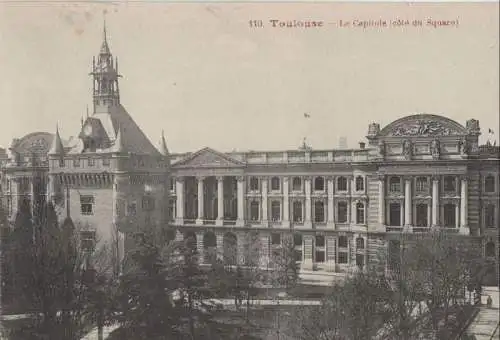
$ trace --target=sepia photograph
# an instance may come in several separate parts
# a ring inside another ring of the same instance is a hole
[[[499,340],[500,180],[499,2],[256,2],[0,0],[0,323],[0,340]]]

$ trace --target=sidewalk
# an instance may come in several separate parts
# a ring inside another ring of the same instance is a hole
[[[490,340],[492,337],[499,322],[499,291],[498,287],[485,287],[483,290],[483,294],[481,300],[481,306],[479,312],[476,316],[467,330],[467,334],[476,336],[476,340]],[[488,308],[486,304],[488,295],[492,297],[492,306]],[[497,337],[498,335],[498,329],[497,331]]]

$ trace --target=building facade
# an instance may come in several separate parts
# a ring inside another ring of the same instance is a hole
[[[200,254],[200,261],[209,262],[213,253],[235,262],[244,263],[249,232],[258,235],[259,259],[264,266],[285,240],[292,240],[302,271],[327,275],[364,267],[380,248],[389,247],[391,238],[402,233],[418,233],[437,228],[482,239],[485,256],[499,260],[498,228],[500,219],[500,149],[494,145],[478,145],[480,130],[479,121],[470,118],[464,125],[442,116],[427,114],[416,114],[403,117],[382,128],[376,123],[369,124],[365,143],[354,149],[341,148],[325,150],[304,149],[263,152],[238,152],[224,153],[208,148],[185,154],[169,154],[163,134],[158,148],[154,147],[120,103],[118,61],[112,58],[105,31],[101,49],[92,66],[93,113],[83,121],[77,138],[63,141],[59,134],[35,133],[15,141],[10,149],[9,160],[2,170],[3,194],[10,216],[14,216],[19,199],[35,195],[34,170],[42,174],[41,194],[54,201],[62,216],[70,215],[92,239],[118,241],[122,257],[129,237],[139,226],[151,223],[174,229],[178,239],[192,237]]]

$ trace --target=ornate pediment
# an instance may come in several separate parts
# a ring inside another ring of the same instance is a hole
[[[466,135],[467,131],[463,126],[452,120],[441,116],[422,114],[410,116],[398,120],[388,125],[380,132],[380,136],[409,137],[420,136],[424,137],[433,136],[443,136]]]
[[[197,168],[203,167],[204,168],[220,168],[237,167],[241,167],[245,164],[225,154],[221,153],[209,148],[205,148],[195,153],[188,155],[186,158],[182,159],[172,165],[175,168],[188,168],[192,167]]]
[[[53,136],[52,134],[44,132],[36,132],[27,135],[20,139],[19,138],[16,142],[12,147],[16,153],[25,154],[41,154],[39,155],[47,154],[52,142]]]

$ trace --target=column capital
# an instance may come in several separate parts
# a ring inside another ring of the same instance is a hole
[[[199,181],[204,181],[206,177],[207,176],[196,176],[196,179]]]
[[[326,178],[325,179],[328,181],[334,181],[336,176],[332,175],[328,175],[324,177]]]
[[[465,174],[459,176],[460,181],[468,181],[470,176]]]
[[[405,182],[411,182],[413,180],[413,176],[405,175],[404,174],[403,178]]]
[[[290,177],[288,175],[284,175],[282,176],[283,182],[288,182]]]
[[[441,176],[436,174],[432,175],[431,176],[431,180],[434,181],[439,181]]]
[[[216,176],[216,179],[218,182],[223,181],[225,176]]]
[[[384,182],[386,179],[386,175],[384,174],[377,174],[377,177],[379,181]]]
[[[181,176],[178,176],[174,177],[175,181],[179,183],[184,183],[185,181],[185,177]]]
[[[237,183],[238,182],[245,182],[246,178],[245,176],[236,176]]]

